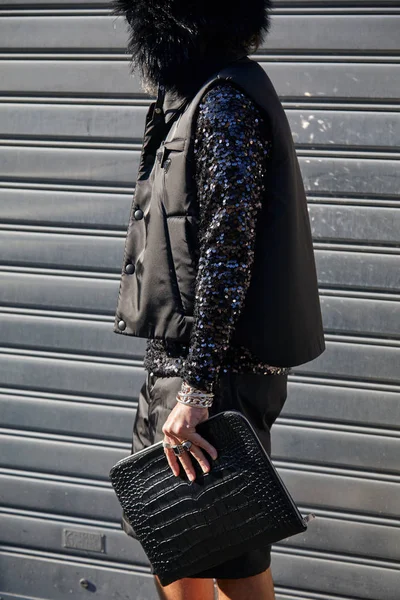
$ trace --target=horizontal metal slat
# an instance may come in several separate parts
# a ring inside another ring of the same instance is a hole
[[[295,14],[272,14],[271,21],[271,29],[264,42],[262,48],[266,53],[272,50],[315,52],[336,51],[343,53],[347,51],[359,52],[368,50],[368,53],[398,51],[396,40],[398,35],[400,16],[394,15],[364,15],[360,14],[352,15],[348,14],[344,15],[312,14],[305,15]]]
[[[355,111],[349,110],[321,110],[307,109],[297,110],[285,108],[288,117],[295,143],[302,146],[316,148],[320,146],[332,148],[336,145],[345,148],[360,148],[365,147],[370,148],[394,150],[400,145],[400,136],[399,132],[400,120],[400,113],[387,111],[377,112],[369,111],[366,106],[364,110]]]
[[[78,268],[84,266],[86,272],[92,270],[99,273],[99,277],[107,274],[107,270],[99,264],[81,264],[94,258],[97,249],[100,260],[103,255],[101,249],[110,245],[106,238],[91,238],[88,242],[86,250],[92,249],[85,259],[77,253],[71,252],[69,264],[55,262],[58,255],[49,255],[46,247],[36,246],[39,256],[21,252],[19,262],[14,257],[9,259],[10,264],[15,266],[15,273],[1,273],[0,278],[0,305],[36,306],[44,308],[51,307],[55,309],[74,308],[83,312],[93,310],[96,314],[113,313],[117,297],[110,294],[112,287],[117,293],[119,274],[122,265],[115,259],[114,269],[110,267],[108,272],[115,273],[115,281],[106,280],[88,283],[85,291],[83,278],[75,277],[63,282],[63,287],[73,286],[75,293],[84,293],[84,301],[79,304],[71,293],[61,298],[61,289],[55,289],[47,298],[40,294],[38,290],[31,289],[24,298],[13,284],[13,277],[23,277],[23,283],[33,276],[28,273],[18,273],[18,267],[23,268],[40,266],[48,268],[74,268],[79,276]],[[319,284],[323,287],[335,288],[344,290],[349,289],[368,290],[378,292],[400,292],[400,282],[397,255],[339,251],[334,249],[330,250],[317,250],[315,252]],[[116,242],[114,256],[122,256],[123,240]],[[95,305],[90,297],[94,288],[99,289],[101,293]],[[43,274],[43,284],[52,287],[51,283],[56,283],[56,278],[51,281]],[[45,263],[42,258],[44,253],[52,262]],[[44,234],[36,236],[38,240],[47,238]],[[68,305],[68,295],[73,303]],[[59,254],[59,259],[64,260],[63,254]],[[34,301],[36,296],[38,304]],[[34,278],[30,282],[34,284]]]
[[[279,95],[283,97],[328,98],[344,98],[348,102],[350,98],[357,99],[371,99],[398,98],[400,93],[395,81],[399,73],[400,65],[384,63],[376,64],[371,63],[365,64],[345,62],[341,63],[322,63],[301,61],[297,63],[286,62],[278,59],[276,63],[260,60],[260,64],[269,75],[275,86]],[[396,78],[391,82],[391,77]]]
[[[0,188],[1,208],[1,218],[3,222],[16,222],[23,224],[97,228],[112,228],[125,232],[127,225],[132,198],[132,194],[109,194],[89,192],[78,192]],[[379,244],[389,243],[394,244],[399,243],[399,228],[400,210],[396,208],[355,205],[310,203],[308,208],[315,240],[350,241]]]
[[[1,218],[3,222],[15,222],[41,226],[62,226],[96,228],[112,228],[125,232],[127,225],[132,198],[132,194],[109,194],[89,192],[78,192],[0,188],[1,206]],[[399,228],[400,210],[396,208],[355,205],[309,203],[309,210],[311,223],[315,240],[350,241],[379,244],[399,242]]]
[[[4,222],[30,223],[40,225],[50,224],[54,225],[98,227],[107,228],[127,228],[130,208],[132,201],[132,194],[100,193],[91,192],[39,190],[0,188],[1,218]]]
[[[43,473],[108,481],[110,468],[119,460],[130,454],[129,450],[98,445],[79,443],[72,443],[68,440],[64,441],[56,440],[43,437],[38,438],[3,434],[0,429],[0,467],[28,471],[39,471]]]
[[[127,185],[134,185],[138,168],[139,152],[131,150],[87,148],[27,146],[3,145],[3,160],[0,166],[0,178],[33,181],[76,184]],[[399,197],[399,188],[397,182],[398,160],[365,157],[303,156],[299,157],[306,190],[314,193],[365,195]]]
[[[27,351],[26,355],[16,354],[3,354],[0,358],[0,384],[6,387],[20,387],[26,385],[35,389],[44,389],[55,392],[80,393],[98,395],[102,397],[119,398],[130,397],[130,379],[128,367],[117,364],[117,358],[110,362],[90,363],[80,360],[69,360],[37,356],[29,356]],[[394,384],[399,381],[398,363],[400,348],[384,345],[375,345],[365,342],[361,339],[359,343],[340,341],[328,341],[326,351],[315,360],[294,368],[295,373],[318,375]],[[23,337],[17,341],[23,346]]]
[[[301,548],[305,550],[312,550],[336,553],[343,555],[370,558],[376,560],[398,561],[399,552],[398,537],[398,527],[358,522],[345,519],[329,518],[318,515],[316,519],[305,534],[301,534],[278,545],[283,548],[288,547]]]
[[[346,562],[332,554],[327,558],[309,555],[299,556],[291,553],[277,552],[272,558],[272,570],[276,584],[290,586],[290,582],[296,582],[296,587],[312,592],[329,594],[334,590],[335,594],[339,595],[353,596],[355,592],[357,599],[372,600],[379,598],[383,600],[398,600],[398,583],[399,573],[397,569],[373,567],[369,565],[355,564],[350,561]]]
[[[339,473],[324,473],[320,471],[309,471],[284,467],[278,464],[278,471],[298,505],[317,509],[349,512],[397,519],[400,496],[400,484],[393,482],[363,477],[339,476]],[[274,456],[272,451],[272,460]]]
[[[6,594],[2,592],[2,600],[15,600],[15,595],[13,594]],[[37,598],[33,599],[31,595],[30,597],[24,595],[24,596],[19,595],[17,600],[38,600],[36,599]],[[288,599],[286,597],[281,599],[284,600],[294,600],[290,598]],[[279,600],[280,600],[280,597],[278,595]],[[294,599],[297,600],[299,599]],[[1,553],[0,555],[1,557]]]
[[[305,187],[308,193],[319,194],[334,194],[360,196],[389,197],[393,199],[399,197],[399,187],[397,182],[399,161],[389,159],[376,159],[365,156],[360,158],[327,156],[300,156],[299,159]]]
[[[275,460],[284,461],[291,461],[295,463],[337,467],[394,474],[399,473],[398,459],[400,446],[400,437],[393,437],[326,429],[301,427],[279,423],[272,428],[272,447]],[[63,440],[48,438],[44,435],[38,436],[21,435],[0,430],[0,467],[29,471],[38,471],[51,474],[100,480],[108,480],[108,472],[114,464],[131,453],[131,448],[110,447],[109,442],[105,445],[100,442],[86,443],[74,441],[74,437]],[[132,424],[134,414],[129,420]]]
[[[149,562],[139,542],[126,535],[125,531],[87,524],[65,520],[53,520],[46,515],[45,518],[20,514],[11,514],[0,509],[0,544],[39,549],[52,552],[61,552],[66,555],[75,556],[92,557],[97,560],[108,560],[147,567]],[[77,533],[98,536],[104,536],[104,553],[83,549],[65,547],[63,533],[64,529]]]
[[[45,512],[50,514],[84,518],[95,520],[102,520],[119,524],[121,517],[121,508],[111,484],[91,485],[89,481],[83,483],[77,479],[76,483],[49,478],[41,479],[33,475],[29,477],[27,473],[19,474],[0,473],[0,502],[2,506]]]
[[[51,600],[65,600],[64,586],[59,585],[60,580],[74,590],[74,599],[83,600],[87,597],[87,591],[78,584],[81,578],[87,579],[95,585],[96,595],[100,600],[107,600],[113,593],[121,596],[134,585],[137,597],[146,600],[152,600],[156,594],[152,576],[140,574],[125,569],[117,570],[110,565],[106,567],[79,559],[64,560],[61,556],[46,553],[41,556],[14,548],[12,552],[4,550],[2,554],[2,560],[6,574],[4,581],[4,593],[15,590],[19,598],[34,588],[42,599],[50,599],[47,592],[49,588],[54,590]],[[308,596],[302,595],[297,596],[296,591],[302,584],[314,600],[330,600],[333,596],[324,595],[324,591],[329,594],[337,577],[341,580],[340,589],[341,595],[347,589],[346,598],[353,597],[350,589],[353,584],[361,594],[358,599],[373,600],[378,597],[384,600],[396,600],[396,595],[391,594],[396,587],[396,571],[384,569],[364,567],[357,565],[352,575],[353,565],[338,561],[331,565],[330,561],[321,559],[317,556],[312,558],[281,553],[273,553],[273,563],[274,581],[279,586],[295,581],[299,583],[290,595],[277,595],[278,600],[299,600]],[[388,595],[375,596],[371,595],[382,588],[382,578],[387,576],[388,586]],[[16,569],[21,573],[16,586],[12,576]],[[343,569],[343,578],[340,577],[340,569]],[[336,595],[335,599],[340,600],[341,596]],[[370,594],[367,588],[371,583]],[[321,583],[321,591],[317,586]]]
[[[80,270],[87,272],[92,271],[99,273],[100,277],[109,273],[114,273],[117,281],[122,265],[124,239],[89,236],[67,236],[52,234],[22,232],[17,234],[3,231],[0,235],[0,247],[2,251],[2,263],[8,265],[24,268],[75,269],[78,275]],[[396,293],[400,291],[400,279],[398,265],[399,259],[396,254],[390,254],[342,251],[332,248],[332,250],[315,249],[319,286],[340,289],[355,289]],[[0,290],[0,303],[6,303],[2,297],[4,292],[10,303],[14,303],[11,298],[12,289]],[[71,286],[79,288],[79,281],[70,281]],[[31,294],[26,297],[26,303],[29,307]],[[99,300],[99,312],[105,310]]]
[[[328,8],[325,2],[318,0],[275,0],[274,4],[277,6],[289,7],[303,7],[306,9],[309,7],[315,7],[319,8],[324,7],[328,9],[338,7],[358,7],[363,11],[368,7],[375,7],[381,9],[382,7],[391,6],[397,7],[397,0],[385,0],[379,3],[375,0],[330,0]],[[52,11],[57,11],[56,5],[60,5],[60,10],[64,10],[63,5],[71,6],[71,0],[58,0],[54,7],[54,1],[46,0],[15,0],[7,0],[7,6],[17,6],[34,5],[45,6],[51,4]],[[104,6],[107,11],[109,8],[109,4],[107,0],[74,0],[73,5],[78,8],[82,5],[86,5],[95,4],[100,7]]]
[[[100,236],[71,235],[6,231],[0,231],[0,254],[3,264],[38,267],[59,267],[67,269],[73,268],[86,271],[91,270],[103,273],[108,272],[119,273],[122,267],[124,244],[124,238]]]
[[[148,561],[139,543],[130,539],[124,532],[114,529],[97,527],[93,525],[76,523],[69,521],[55,520],[34,516],[4,512],[0,511],[0,544],[40,549],[52,552],[62,552],[68,555],[76,555],[91,556],[95,559],[103,559],[148,566]],[[355,555],[380,560],[396,560],[399,556],[399,546],[397,542],[398,529],[394,527],[319,516],[305,532],[274,546],[283,550],[287,547],[296,547],[319,551],[330,551],[346,555],[354,552]],[[105,552],[103,556],[96,551],[74,549],[61,547],[64,529],[96,535],[104,535]]]
[[[48,8],[57,14],[57,10],[63,10],[64,5],[71,6],[71,4],[75,5],[78,9],[81,5],[85,5],[83,6],[94,4],[98,6],[104,5],[105,7],[109,8],[109,3],[105,0],[74,0],[73,3],[69,0],[58,0],[55,4],[54,0],[7,0],[7,6],[14,7],[16,9],[20,6],[28,6],[35,5],[41,7],[51,6]],[[34,10],[31,7],[30,10]]]
[[[127,96],[131,97],[135,94],[142,94],[138,77],[133,78],[130,74],[129,61],[104,60],[92,61],[58,60],[54,59],[42,60],[29,59],[31,60],[0,60],[0,67],[2,75],[0,82],[0,91],[12,95],[32,92],[68,95],[84,95],[89,94],[101,96]]]
[[[114,440],[130,444],[138,389],[132,391],[132,408],[127,408],[111,403],[107,405],[101,404],[95,399],[90,402],[78,401],[72,396],[70,401],[47,397],[36,397],[20,394],[0,393],[0,412],[2,416],[1,421],[3,427],[21,429],[26,432],[34,431],[77,436],[100,439]],[[135,388],[140,386],[139,379]]]
[[[302,375],[307,374],[340,378],[349,378],[357,380],[396,384],[400,382],[400,374],[398,366],[400,362],[400,348],[396,347],[349,343],[336,341],[328,341],[326,351],[316,359],[303,365],[294,367],[294,373]]]
[[[119,140],[138,140],[142,138],[147,107],[143,106],[88,104],[55,104],[26,102],[0,102],[0,128],[3,136],[48,138],[52,137],[72,139],[76,137],[85,140],[107,140],[111,142]],[[300,110],[286,108],[295,142],[303,146],[332,146],[380,148],[393,149],[400,145],[400,113],[386,110],[381,112],[368,110],[326,110],[309,108]]]
[[[293,469],[278,465],[278,471],[298,505],[314,509],[348,512],[357,514],[398,519],[398,508],[400,500],[400,483],[363,477],[352,477],[344,475]],[[0,501],[3,506],[82,518],[119,523],[121,515],[120,505],[110,485],[103,481],[101,486],[84,484],[79,480],[64,481],[50,476],[41,479],[33,474],[23,473],[23,476],[16,474],[0,473],[1,492]]]
[[[139,152],[122,150],[73,148],[8,146],[3,145],[3,159],[0,165],[0,178],[33,180],[75,183],[79,182],[88,183],[100,183],[104,185],[133,185],[138,168]]]
[[[83,138],[89,142],[93,139],[105,139],[111,142],[118,140],[137,140],[142,138],[144,130],[147,106],[128,106],[92,104],[72,104],[18,103],[2,103],[0,105],[0,126],[3,136],[30,137],[34,136],[40,138],[52,137],[73,139],[74,137]]]
[[[11,347],[15,346],[20,348],[80,354],[127,358],[142,360],[146,344],[146,339],[130,336],[118,335],[114,333],[112,319],[106,322],[92,320],[34,316],[14,315],[6,313],[0,313],[0,346]]]
[[[345,297],[320,294],[320,300],[321,304],[324,328],[326,332],[335,333],[352,334],[366,336],[389,337],[400,338],[400,309],[399,302],[386,300],[377,300]]]
[[[399,455],[400,451],[400,436],[396,437],[383,436],[339,430],[320,429],[317,424],[312,428],[279,423],[272,427],[272,446],[275,459],[282,461],[293,461],[300,464],[306,463],[347,468],[363,469],[373,471],[396,473],[400,473]]]
[[[282,417],[300,418],[309,421],[315,420],[347,424],[359,426],[361,422],[364,426],[400,429],[400,404],[398,400],[399,393],[395,390],[389,391],[374,389],[357,388],[357,383],[349,387],[338,381],[329,381],[325,384],[315,383],[312,378],[308,381],[300,381],[295,377],[290,377],[288,388],[288,398],[281,413]]]
[[[123,237],[110,236],[82,235],[65,235],[58,233],[39,233],[8,231],[0,231],[0,252],[4,263],[25,266],[39,267],[60,266],[67,269],[76,268],[86,271],[91,270],[117,273],[121,270],[123,254],[124,241]]]
[[[337,242],[355,241],[366,245],[371,244],[387,243],[400,245],[400,210],[396,208],[367,206],[315,204],[309,204],[309,212],[314,241],[325,240]]]
[[[337,250],[322,250],[316,249],[315,253],[318,275],[318,280],[321,287],[378,291],[386,291],[394,293],[400,291],[400,282],[399,259],[398,255],[356,252],[348,252]]]
[[[0,92],[14,95],[32,93],[66,95],[86,95],[114,97],[125,96],[132,97],[136,94],[143,94],[138,77],[130,75],[129,60],[73,60],[37,59],[33,58],[29,60],[0,60],[1,77],[0,84]],[[281,97],[325,98],[360,99],[399,99],[399,88],[397,84],[400,65],[388,63],[342,63],[267,61],[263,60],[259,62],[269,74]]]
[[[292,14],[273,14],[271,20],[271,29],[262,46],[262,51],[291,51],[318,52],[337,51],[341,53],[348,51],[357,52],[363,51],[384,53],[399,50],[396,44],[397,34],[400,24],[400,15],[348,15],[314,14],[310,15]],[[5,49],[28,50],[34,49],[59,50],[75,48],[80,50],[99,49],[118,51],[124,51],[127,45],[127,25],[124,19],[106,15],[102,16],[30,16],[28,20],[20,17],[11,17],[0,19],[0,31],[1,47]]]
[[[121,399],[129,401],[133,397],[138,397],[138,386],[142,385],[144,371],[133,364],[129,365],[111,364],[76,360],[52,359],[47,357],[16,355],[0,355],[0,385],[7,387],[47,391],[52,392],[85,395],[93,397]]]
[[[86,319],[83,315],[79,318],[67,318],[48,315],[44,316],[36,315],[13,314],[11,310],[0,314],[0,346],[12,348],[39,350],[91,355],[96,356],[131,358],[141,360],[146,346],[146,339],[129,336],[122,336],[114,334],[112,317],[106,321]],[[325,328],[331,332],[364,335],[374,335],[382,337],[399,335],[399,303],[379,300],[369,300],[321,295],[323,317]]]
[[[90,49],[119,50],[123,52],[127,44],[127,24],[124,19],[113,16],[48,16],[29,16],[29,18],[14,17],[0,18],[0,31],[1,47],[8,51],[14,49],[18,51],[35,49],[39,51],[48,50],[76,49],[77,51]]]
[[[136,402],[141,384],[146,380],[144,375],[136,380],[132,390],[132,397],[128,402],[131,406],[123,406],[111,401],[101,403],[97,397],[90,400],[71,395],[61,396],[45,394],[41,392],[31,395],[20,390],[4,390],[0,395],[0,408],[3,426],[12,428],[84,436],[91,438],[103,438],[130,443]],[[301,382],[294,376],[289,376],[288,397],[277,423],[284,422],[288,419],[313,420],[356,427],[363,427],[393,429],[400,429],[400,405],[396,389],[389,391],[345,386],[346,382],[331,381],[323,384],[315,383],[312,378],[307,382]]]
[[[120,569],[117,565],[109,564],[105,566],[93,563],[88,560],[73,558],[67,560],[60,555],[44,554],[34,554],[30,556],[16,551],[7,553],[3,550],[0,555],[2,564],[2,575],[1,592],[12,593],[19,598],[23,595],[28,595],[34,590],[36,598],[47,600],[64,600],[73,593],[74,600],[86,600],[90,591],[96,591],[96,600],[108,600],[113,597],[120,598],[126,597],[127,590],[135,590],[136,597],[145,600],[151,600],[156,594],[153,575],[135,571],[131,568]],[[87,579],[91,585],[88,590],[79,584],[81,579]]]
[[[40,350],[80,354],[127,358],[142,360],[146,344],[146,339],[129,336],[118,335],[114,333],[113,328],[114,324],[112,319],[106,322],[92,320],[49,317],[14,315],[6,313],[0,313],[0,346],[16,347],[36,350]]]
[[[288,539],[275,546],[283,549],[289,547],[335,553],[343,555],[371,558],[377,560],[398,561],[400,556],[400,547],[398,543],[399,531],[397,527],[353,521],[352,519],[329,518],[325,516],[317,515],[305,533]]]
[[[14,273],[2,272],[0,276],[0,304],[4,306],[18,306],[32,308],[45,308],[53,310],[65,310],[110,315],[115,311],[118,294],[119,281],[90,278],[37,275],[25,273]]]

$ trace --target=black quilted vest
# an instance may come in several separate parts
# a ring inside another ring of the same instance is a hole
[[[193,138],[198,106],[205,93],[217,82],[224,78],[251,97],[265,115],[272,128],[272,152],[268,164],[264,205],[259,215],[256,236],[256,249],[251,282],[232,342],[247,347],[263,361],[275,366],[293,366],[307,362],[321,354],[325,348],[315,266],[306,196],[290,129],[284,110],[269,77],[257,63],[247,58],[242,58],[229,64],[210,78],[192,99],[173,105],[159,97],[151,106],[147,115],[144,141],[128,230],[114,330],[125,335],[189,342],[193,322],[194,290],[198,258],[198,207],[194,177]]]

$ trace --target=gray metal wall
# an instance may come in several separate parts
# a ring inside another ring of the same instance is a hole
[[[0,481],[0,590],[3,600],[32,597],[52,600],[85,599],[89,592],[78,582],[85,578],[99,600],[118,598],[149,600],[155,596],[147,562],[139,546],[119,529],[119,507],[108,481],[108,469],[129,450],[135,403],[144,375],[142,365],[143,341],[116,336],[111,330],[124,240],[148,98],[142,94],[137,80],[129,77],[124,21],[107,16],[107,5],[99,1],[60,0],[50,3],[2,1],[0,5],[0,127],[2,142],[0,161]],[[275,546],[273,568],[279,600],[398,600],[400,579],[399,508],[400,504],[399,301],[399,127],[399,72],[400,2],[277,0],[271,36],[259,59],[272,78],[282,98],[293,129],[309,199],[328,349],[320,359],[298,368],[290,380],[290,395],[284,413],[274,428],[273,447],[276,464],[303,511],[312,510],[318,515],[307,534]]]

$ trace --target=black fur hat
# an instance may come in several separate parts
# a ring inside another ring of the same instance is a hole
[[[129,39],[127,50],[130,54],[132,70],[139,69],[145,80],[154,86],[160,84],[180,94],[186,94],[189,87],[193,87],[194,79],[200,81],[209,75],[211,64],[229,57],[247,54],[253,43],[259,42],[269,29],[269,10],[271,6],[271,0],[110,0],[111,14],[124,16],[129,24]]]

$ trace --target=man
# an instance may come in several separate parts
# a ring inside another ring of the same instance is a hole
[[[141,73],[144,89],[157,95],[147,114],[145,135],[127,238],[115,324],[116,333],[148,338],[144,365],[148,375],[141,391],[133,430],[132,453],[163,439],[168,465],[176,475],[182,467],[190,480],[195,476],[192,460],[197,460],[205,473],[211,468],[206,456],[216,457],[216,449],[196,432],[196,426],[213,414],[228,409],[240,410],[251,420],[266,450],[270,453],[270,430],[286,400],[289,367],[307,362],[322,353],[325,347],[306,198],[288,121],[271,82],[259,65],[247,58],[269,29],[268,0],[205,0],[201,2],[177,0],[113,0],[113,13],[125,15],[129,25],[132,66]],[[169,600],[213,600],[213,578],[217,581],[220,600],[270,600],[275,597],[270,569],[270,547],[247,553],[164,588],[157,581],[160,597]],[[122,525],[128,535],[135,535],[123,514]]]

